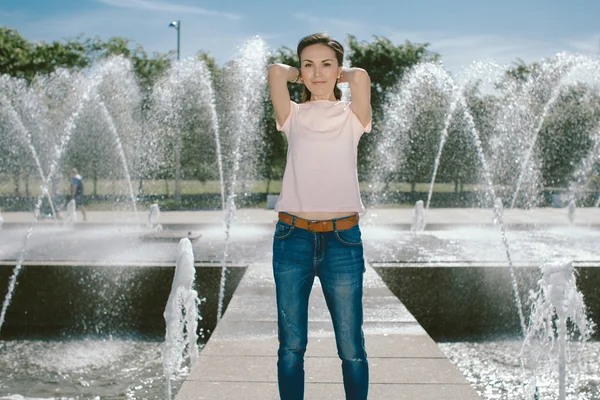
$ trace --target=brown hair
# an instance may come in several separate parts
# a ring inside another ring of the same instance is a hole
[[[343,65],[344,51],[343,46],[337,41],[333,39],[326,33],[317,33],[305,37],[300,40],[297,47],[297,52],[298,58],[301,63],[301,52],[307,47],[316,44],[322,44],[334,50],[339,67]],[[310,101],[311,97],[311,93],[305,85],[302,97],[302,102]],[[342,94],[341,90],[337,86],[337,80],[334,89],[334,95],[337,100],[341,100]]]

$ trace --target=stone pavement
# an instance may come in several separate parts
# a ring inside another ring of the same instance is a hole
[[[201,354],[200,358],[177,395],[177,400],[234,400],[238,399],[269,400],[278,399],[276,363],[277,359],[277,338],[275,292],[271,264],[254,264],[249,267],[224,315]],[[457,369],[444,355],[415,319],[389,290],[373,269],[369,265],[365,277],[364,305],[365,309],[364,326],[370,369],[370,399],[419,400],[446,400],[454,399],[467,400],[480,398]],[[344,399],[340,360],[337,355],[332,326],[321,289],[317,279],[311,297],[309,316],[309,342],[306,355],[306,399]]]
[[[199,361],[178,393],[177,399],[217,399],[221,400],[250,399],[277,399],[276,366],[277,349],[275,296],[271,268],[264,257],[249,267],[222,319],[202,353]],[[365,286],[365,332],[371,372],[371,399],[440,399],[479,399],[477,394],[408,311],[389,290],[372,268],[368,265]],[[341,363],[336,354],[331,324],[320,287],[315,283],[310,306],[310,337],[306,358],[307,384],[306,399],[344,399],[343,388],[341,382]],[[441,229],[463,226],[492,226],[492,213],[490,209],[430,209],[425,214],[428,229]],[[569,227],[566,209],[545,208],[529,210],[505,210],[504,221],[511,227]],[[223,211],[185,211],[181,212],[161,212],[160,223],[176,229],[198,226],[222,226]],[[411,226],[414,211],[409,208],[394,209],[369,209],[361,218],[361,226],[393,225],[403,230]],[[148,215],[143,211],[134,217],[131,212],[89,211],[87,222],[79,221],[76,225],[83,228],[101,225],[143,225]],[[237,226],[272,225],[277,217],[275,211],[260,209],[238,209],[237,214]],[[600,209],[580,208],[575,212],[575,226],[600,227]],[[5,227],[30,224],[33,219],[32,213],[3,213]],[[42,220],[39,224],[52,225],[54,220]]]
[[[433,208],[425,211],[425,220],[428,227],[442,225],[452,226],[469,225],[492,225],[493,218],[491,209],[479,208]],[[504,209],[504,222],[509,225],[527,225],[544,226],[569,225],[568,218],[568,212],[566,208],[539,208],[530,210],[516,209]],[[172,225],[222,224],[223,218],[223,212],[219,210],[209,210],[207,211],[161,211],[159,222],[164,225]],[[361,218],[361,224],[392,225],[410,225],[412,221],[414,210],[410,208],[368,208]],[[98,224],[117,225],[121,224],[142,225],[147,222],[147,210],[140,210],[136,216],[130,211],[88,211],[88,221],[78,220],[77,225]],[[278,214],[272,210],[249,208],[243,208],[236,211],[236,224],[257,224],[274,222]],[[576,208],[574,224],[580,226],[600,226],[600,208]],[[4,224],[30,224],[33,220],[33,213],[27,212],[2,212]],[[55,224],[53,219],[46,218],[38,222],[45,224]],[[82,218],[80,213],[77,218]]]

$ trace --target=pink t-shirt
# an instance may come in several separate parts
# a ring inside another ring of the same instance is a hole
[[[285,133],[288,141],[287,160],[279,199],[275,207],[275,211],[298,212],[335,212],[339,211],[364,212],[364,208],[359,191],[357,171],[357,146],[363,132],[371,132],[371,122],[364,128],[351,109],[350,102],[340,101],[317,100],[298,104],[292,101],[290,105],[290,114],[283,126],[277,125],[277,129]]]

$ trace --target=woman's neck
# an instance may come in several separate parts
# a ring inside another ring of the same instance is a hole
[[[311,97],[309,101],[326,100],[327,101],[337,101],[334,94],[332,93],[329,95],[325,95],[321,96],[311,95]]]

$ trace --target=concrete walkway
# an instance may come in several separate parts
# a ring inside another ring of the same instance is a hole
[[[195,400],[278,399],[276,363],[277,338],[275,292],[271,264],[254,264],[249,267],[224,315],[201,354],[200,358],[177,395],[178,400]],[[370,368],[370,399],[419,400],[480,399],[458,370],[444,355],[415,319],[389,290],[370,265],[366,272],[364,299],[366,344]],[[321,289],[317,279],[311,297],[309,316],[309,342],[305,360],[306,380],[306,399],[344,399],[340,360],[337,356],[332,326]]]
[[[275,295],[271,265],[262,257],[261,262],[251,265],[237,289],[222,320],[213,333],[197,364],[179,391],[177,399],[257,400],[278,398],[276,375],[277,341]],[[371,373],[370,399],[418,400],[475,399],[480,398],[456,368],[441,352],[436,344],[386,286],[372,268],[368,265],[365,286],[365,333]],[[306,358],[306,399],[344,399],[341,379],[341,363],[337,356],[330,319],[320,287],[317,282],[311,296],[309,333],[310,337]],[[469,225],[492,225],[492,211],[488,209],[431,209],[425,213],[428,230]],[[529,210],[505,210],[504,219],[508,226],[519,227],[569,226],[567,209],[545,208]],[[223,211],[193,211],[189,212],[161,212],[160,223],[176,230],[180,226],[222,225]],[[410,227],[413,215],[412,208],[398,209],[369,209],[361,218],[361,226],[394,225],[403,229]],[[79,221],[76,226],[145,224],[147,214],[143,211],[134,217],[131,212],[93,211],[88,213],[88,222]],[[275,211],[260,209],[239,209],[237,213],[237,226],[273,225],[277,217]],[[600,227],[600,209],[581,208],[576,210],[574,224],[578,226]],[[3,213],[5,227],[30,224],[33,219],[32,213]],[[50,219],[40,224],[55,224]]]
[[[425,220],[429,228],[436,226],[486,225],[493,225],[493,213],[491,209],[483,208],[433,208],[425,211]],[[507,225],[527,225],[539,227],[546,226],[569,226],[567,208],[538,208],[529,210],[517,209],[504,209],[504,220]],[[159,222],[164,225],[201,225],[205,224],[216,225],[223,225],[223,211],[217,210],[211,211],[161,211]],[[415,211],[411,208],[369,208],[361,217],[361,227],[366,224],[385,225],[403,225],[410,226]],[[130,211],[88,211],[88,221],[82,221],[80,212],[78,216],[77,225],[106,224],[104,225],[139,224],[144,225],[147,220],[147,210],[138,211],[137,217]],[[252,208],[243,208],[236,211],[236,224],[244,225],[248,224],[275,223],[278,214],[272,210]],[[574,224],[580,226],[600,226],[600,208],[577,208],[574,215]],[[33,212],[2,212],[4,224],[30,224],[34,218]],[[44,224],[54,224],[55,220],[46,218],[37,222]]]

